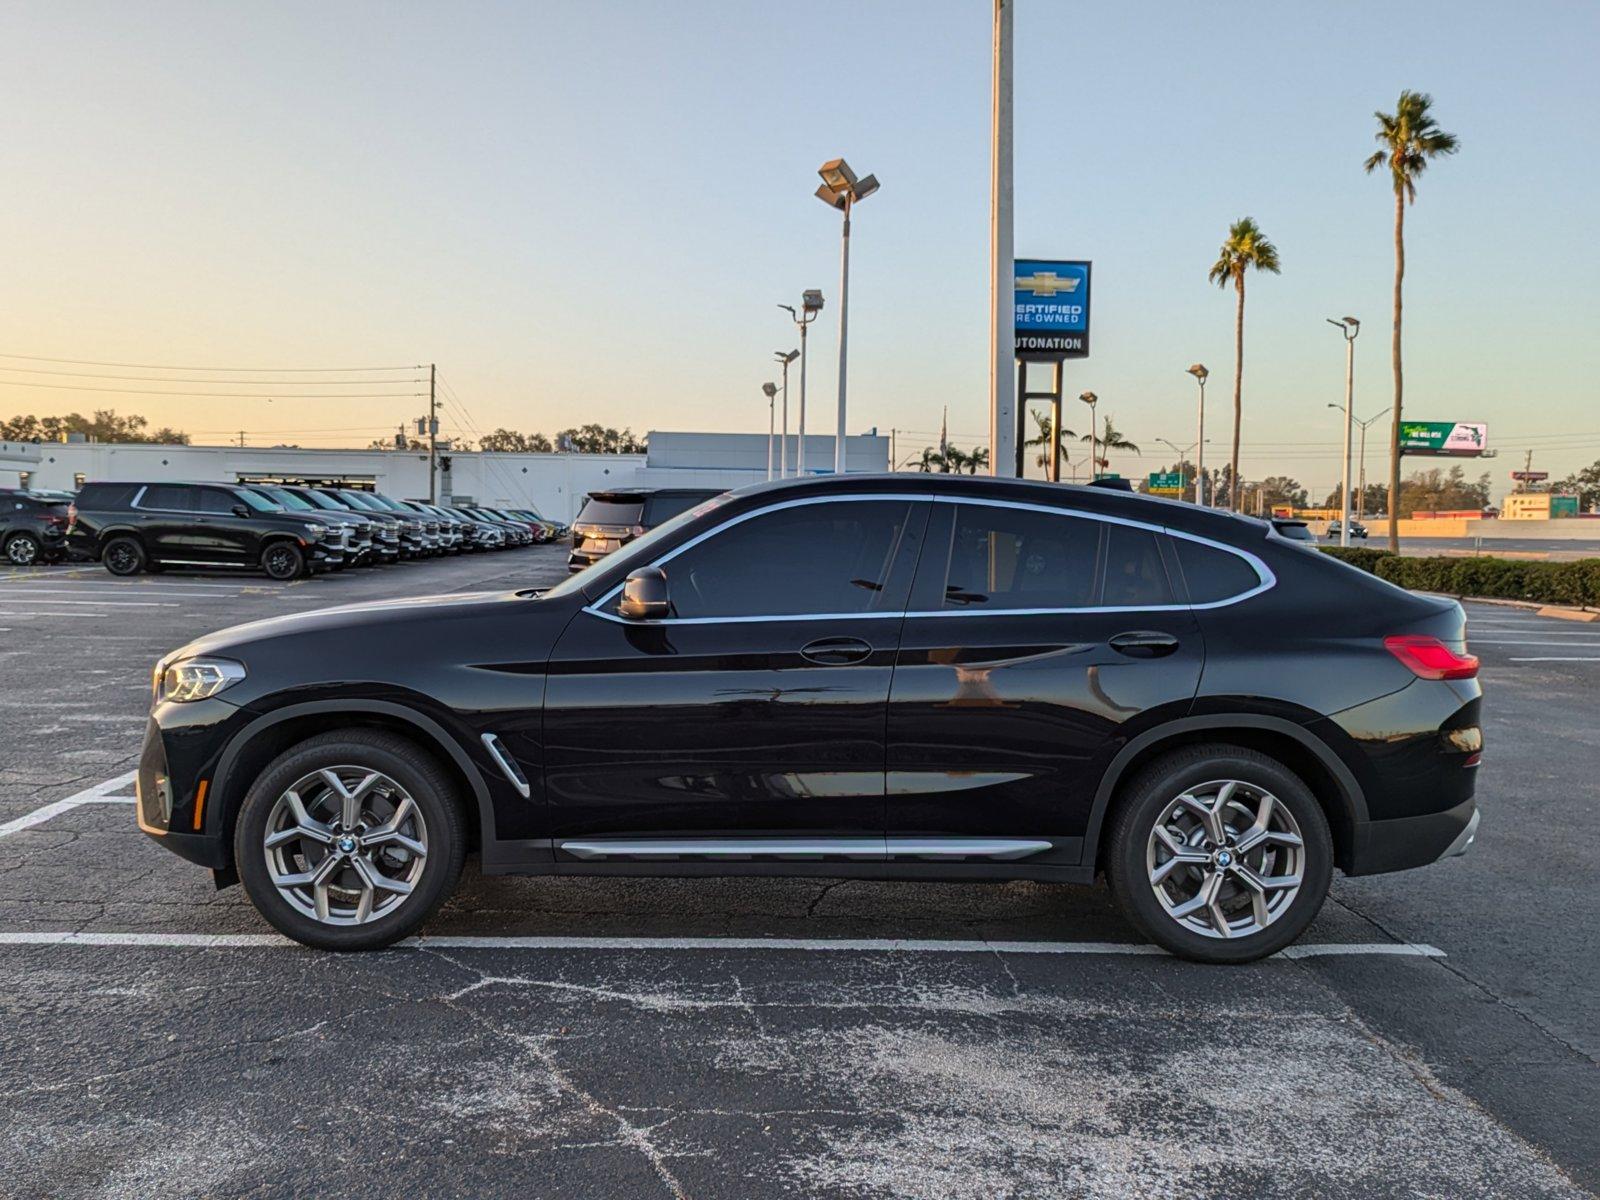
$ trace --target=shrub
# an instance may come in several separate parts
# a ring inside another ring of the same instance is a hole
[[[1600,606],[1600,558],[1563,562],[1529,561],[1488,557],[1403,557],[1383,550],[1362,548],[1322,547],[1323,551],[1401,587],[1465,597],[1525,600],[1547,604]]]

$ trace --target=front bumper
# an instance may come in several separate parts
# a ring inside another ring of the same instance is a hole
[[[136,779],[136,821],[141,830],[181,857],[216,870],[227,866],[227,849],[218,831],[222,824],[209,795],[209,785],[229,740],[252,719],[245,711],[218,699],[181,704],[161,703],[148,719]]]

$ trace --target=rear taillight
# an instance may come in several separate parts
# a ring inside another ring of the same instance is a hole
[[[69,504],[67,511],[67,518],[69,523],[75,523],[78,513],[75,504]]]
[[[634,537],[641,537],[647,532],[646,527],[641,524],[636,524],[631,528],[631,532]]]
[[[1421,635],[1395,635],[1384,638],[1384,647],[1418,677],[1431,680],[1444,680],[1474,678],[1478,672],[1480,662],[1476,656],[1456,652],[1438,638]]]

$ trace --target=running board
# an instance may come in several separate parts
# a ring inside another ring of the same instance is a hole
[[[908,837],[886,838],[826,838],[598,839],[557,842],[557,849],[582,861],[627,860],[671,860],[686,859],[716,861],[849,859],[855,861],[883,861],[896,858],[914,858],[925,861],[979,860],[1004,861],[1019,859],[1052,849],[1052,842],[1041,839]]]

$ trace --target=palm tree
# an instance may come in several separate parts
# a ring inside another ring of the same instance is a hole
[[[1406,203],[1415,203],[1416,180],[1433,158],[1453,154],[1459,149],[1457,136],[1440,130],[1431,113],[1431,95],[1403,90],[1394,113],[1374,112],[1380,128],[1375,136],[1381,148],[1364,162],[1368,174],[1387,164],[1391,177],[1395,202],[1394,237],[1395,264],[1393,294],[1392,359],[1394,394],[1390,453],[1389,508],[1389,541],[1391,551],[1399,551],[1397,520],[1400,495],[1400,445],[1403,386],[1402,355],[1402,289],[1405,263],[1404,240],[1404,215]]]
[[[1044,469],[1049,477],[1051,447],[1053,443],[1051,432],[1052,419],[1037,409],[1031,409],[1030,414],[1036,425],[1036,435],[1025,442],[1025,447],[1040,447],[1036,456],[1036,465]],[[1070,439],[1077,436],[1072,430],[1063,429],[1060,436],[1064,439]]]
[[[989,451],[987,447],[980,446],[964,456],[964,464],[967,468],[968,474],[974,475],[980,470],[987,469],[989,462]]]
[[[1138,454],[1142,453],[1139,446],[1133,443],[1114,427],[1111,417],[1107,415],[1104,419],[1104,430],[1098,437],[1099,451],[1102,456],[1099,464],[1091,464],[1091,478],[1095,477],[1095,466],[1103,464],[1109,468],[1109,451],[1114,450],[1126,450]],[[1080,440],[1087,442],[1094,440],[1096,435],[1092,432],[1083,436]]]
[[[967,454],[955,446],[949,446],[945,452],[943,470],[947,473],[959,473],[968,465],[969,459]]]
[[[1231,225],[1228,237],[1221,247],[1218,260],[1210,269],[1207,279],[1224,289],[1231,283],[1236,291],[1234,406],[1234,422],[1231,462],[1233,479],[1237,481],[1242,407],[1243,331],[1245,300],[1245,272],[1249,269],[1276,274],[1280,272],[1279,256],[1275,247],[1262,233],[1253,218],[1245,217]],[[1236,482],[1230,493],[1229,504],[1236,512],[1238,508],[1238,490]]]
[[[916,462],[917,470],[924,473],[930,473],[937,469],[941,471],[947,470],[944,459],[935,447],[925,447]]]

